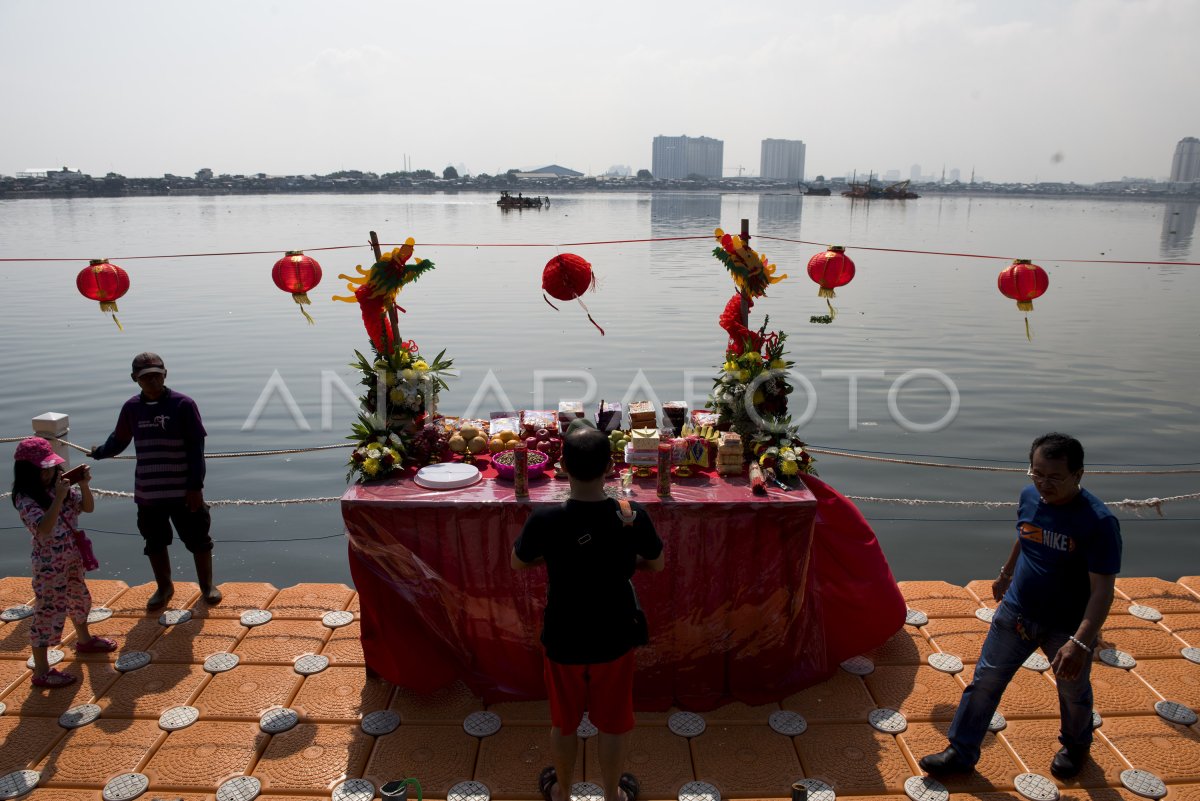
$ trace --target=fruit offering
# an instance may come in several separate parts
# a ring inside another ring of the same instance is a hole
[[[487,448],[491,453],[496,454],[501,452],[515,449],[516,445],[519,440],[517,433],[512,430],[503,430],[494,434],[487,444]]]
[[[414,435],[409,453],[414,463],[424,465],[446,460],[451,450],[449,440],[442,428],[430,422]]]
[[[616,429],[609,433],[609,438],[611,449],[614,454],[619,454],[623,457],[626,445],[630,444],[630,433],[619,429]]]

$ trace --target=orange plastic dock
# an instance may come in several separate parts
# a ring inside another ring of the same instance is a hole
[[[280,590],[266,583],[226,583],[222,605],[205,608],[194,584],[177,584],[170,617],[143,611],[153,586],[90,580],[94,606],[112,611],[91,630],[121,643],[116,654],[76,655],[68,624],[60,668],[81,679],[69,688],[45,690],[30,684],[28,618],[0,623],[0,798],[19,797],[37,801],[99,801],[107,784],[146,799],[261,799],[376,798],[383,782],[413,776],[421,781],[426,799],[483,799],[452,787],[477,781],[493,799],[537,799],[536,774],[549,760],[549,711],[545,702],[500,704],[487,708],[460,684],[426,697],[368,678],[358,640],[357,595],[344,585],[302,584]],[[643,799],[714,798],[690,783],[707,782],[724,798],[790,798],[791,783],[803,778],[821,781],[839,797],[901,801],[921,755],[944,748],[946,731],[987,629],[990,582],[976,581],[963,588],[943,582],[901,582],[912,620],[864,661],[821,684],[762,708],[733,704],[703,715],[703,732],[690,738],[674,733],[670,713],[639,716],[627,768],[640,777]],[[1075,780],[1051,780],[1048,765],[1057,748],[1057,701],[1052,673],[1036,665],[1020,670],[999,708],[1005,727],[987,737],[977,774],[942,781],[951,799],[1022,800],[1023,773],[1041,774],[1063,799],[1137,800],[1123,784],[1137,777],[1161,780],[1167,800],[1200,801],[1200,724],[1171,723],[1163,713],[1194,717],[1200,703],[1200,645],[1200,576],[1173,581],[1123,577],[1100,645],[1120,667],[1098,662],[1093,669],[1096,711],[1101,718],[1089,764]],[[0,578],[0,608],[9,609],[32,602],[29,578]],[[479,711],[496,713],[500,729],[484,737],[467,733],[463,720]],[[594,738],[581,749],[576,781],[599,782]],[[957,674],[934,668],[938,653],[958,656],[963,668]],[[883,722],[884,731],[868,722],[878,708],[899,712]],[[798,723],[807,726],[799,735],[781,734],[773,724]],[[148,663],[128,670],[137,652],[148,654]]]

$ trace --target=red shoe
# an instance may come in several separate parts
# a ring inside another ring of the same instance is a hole
[[[111,639],[94,635],[90,640],[75,644],[75,650],[80,653],[107,653],[115,651],[118,647],[118,643]]]
[[[77,678],[73,675],[62,672],[54,668],[50,668],[44,675],[33,677],[31,681],[34,686],[45,688],[58,688],[68,686],[76,682]]]

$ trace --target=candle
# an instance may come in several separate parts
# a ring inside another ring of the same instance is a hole
[[[525,442],[521,441],[516,444],[514,455],[514,488],[515,496],[519,498],[528,497],[528,447]]]
[[[669,497],[671,493],[670,482],[670,469],[672,458],[672,446],[670,442],[661,442],[658,446],[657,477],[657,493],[659,497]]]

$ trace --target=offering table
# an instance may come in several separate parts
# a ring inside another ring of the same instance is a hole
[[[772,487],[764,497],[752,494],[746,479],[700,474],[673,483],[671,498],[656,498],[653,479],[636,480],[628,497],[645,505],[665,545],[666,569],[660,573],[638,573],[633,580],[650,625],[651,645],[639,650],[634,699],[640,708],[706,710],[735,699],[752,705],[773,701],[826,678],[841,660],[881,643],[903,623],[905,606],[866,522],[846,536],[846,521],[827,502],[832,490],[815,480],[788,491]],[[545,699],[539,636],[545,596],[545,570],[512,570],[509,555],[523,524],[534,507],[562,502],[567,497],[568,483],[547,478],[530,481],[530,498],[515,500],[511,483],[495,480],[486,471],[481,482],[456,490],[426,490],[405,477],[349,487],[342,499],[351,572],[360,597],[362,644],[368,669],[395,684],[426,693],[461,679],[486,701]],[[830,633],[832,605],[850,602],[850,622],[841,608],[835,616],[854,630]],[[834,535],[851,551],[833,554],[818,539]],[[869,607],[852,605],[865,592],[875,594]],[[819,564],[832,568],[828,575],[817,574]]]

